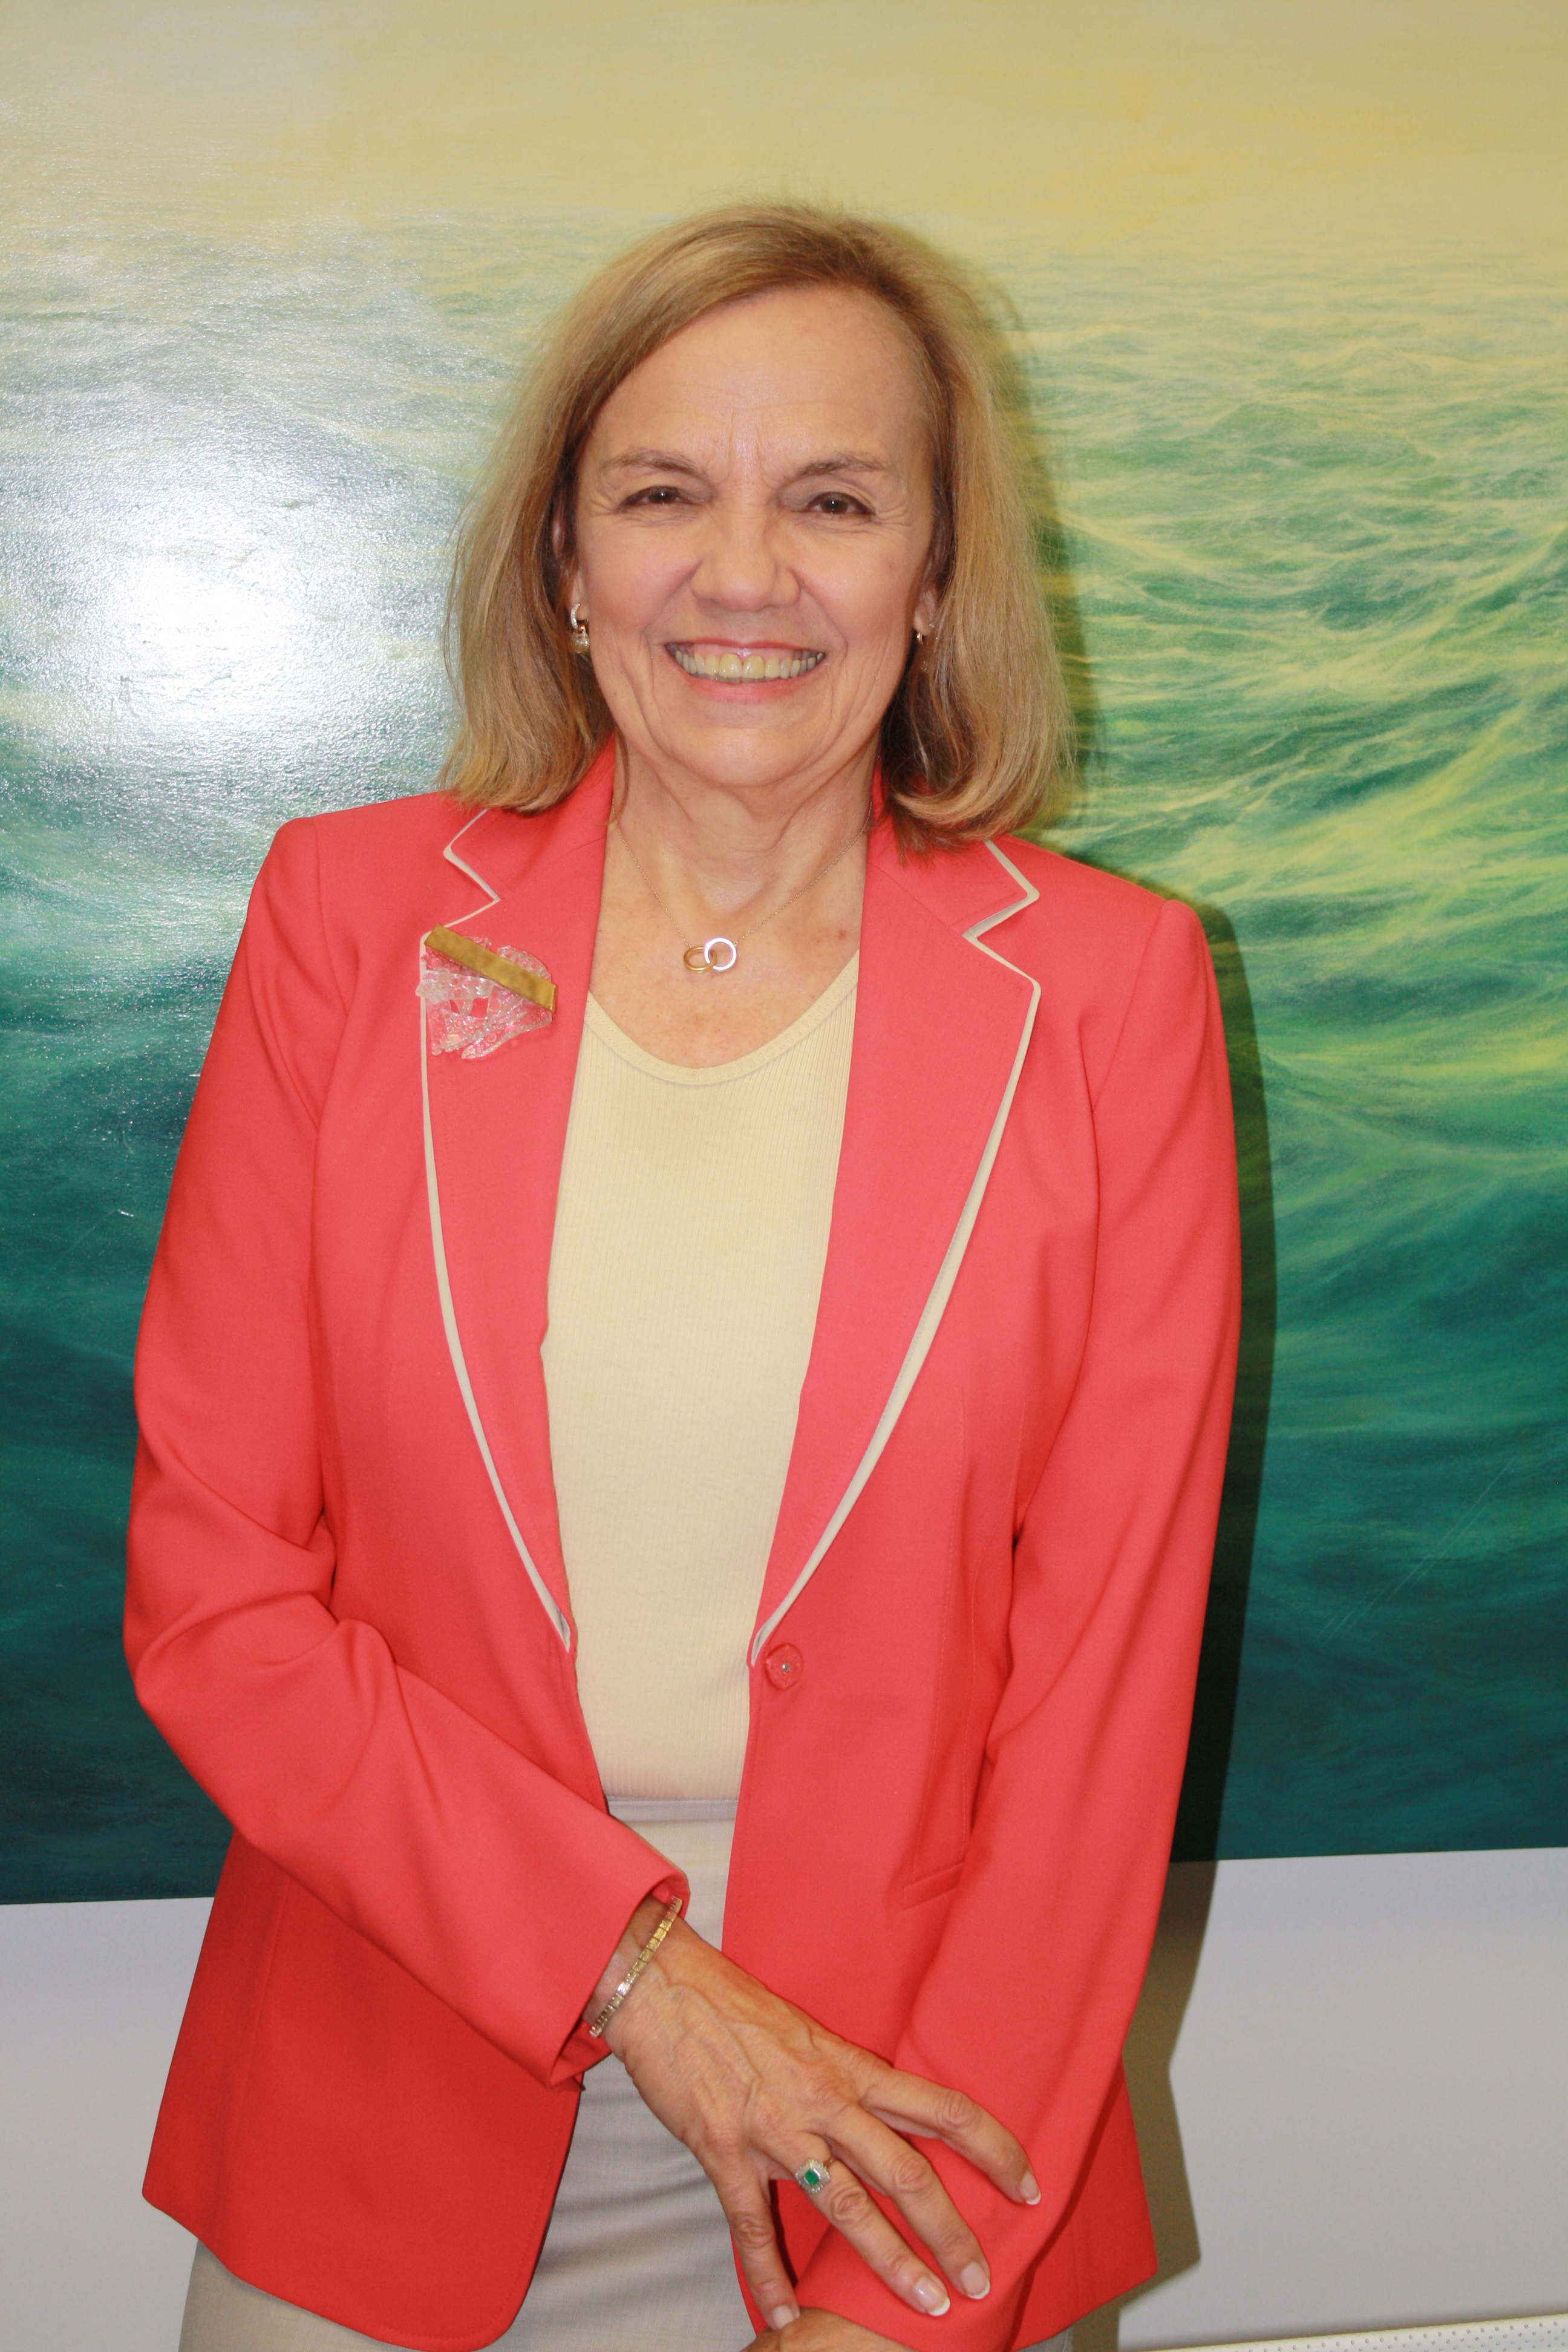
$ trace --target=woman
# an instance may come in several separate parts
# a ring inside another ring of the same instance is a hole
[[[685,2352],[1032,2346],[1149,2273],[1152,2257],[1119,2056],[1151,1940],[1180,1774],[1225,1446],[1238,1290],[1227,1086],[1212,973],[1190,912],[1001,835],[1040,805],[1061,699],[1031,570],[1027,511],[973,305],[944,265],[901,232],[790,207],[713,215],[658,234],[596,279],[557,331],[473,514],[455,597],[464,710],[445,793],[285,826],[259,879],[178,1166],[142,1338],[128,1650],[144,1706],[236,1827],[162,2111],[146,2193],[198,2235],[184,2347],[680,2346]]]

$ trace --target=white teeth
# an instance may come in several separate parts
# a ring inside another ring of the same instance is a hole
[[[672,645],[668,648],[679,666],[689,676],[727,682],[795,678],[818,666],[826,656],[821,652],[805,651],[793,654],[729,651],[700,652],[683,646]]]

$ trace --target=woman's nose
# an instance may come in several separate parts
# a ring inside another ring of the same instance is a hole
[[[691,584],[704,600],[729,609],[752,612],[784,600],[780,593],[783,573],[770,513],[740,507],[710,510],[706,544]]]

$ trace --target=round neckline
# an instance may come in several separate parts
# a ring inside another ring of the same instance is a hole
[[[675,1085],[716,1085],[743,1077],[797,1047],[813,1031],[834,1013],[858,985],[858,949],[837,976],[791,1024],[757,1048],[727,1062],[708,1066],[673,1064],[653,1055],[621,1029],[591,992],[585,1003],[585,1026],[620,1059],[647,1075]]]

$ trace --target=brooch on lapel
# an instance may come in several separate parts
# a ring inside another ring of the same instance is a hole
[[[534,958],[508,945],[495,950],[488,941],[437,926],[422,941],[418,993],[426,1007],[430,1048],[433,1053],[456,1052],[465,1060],[484,1057],[512,1038],[547,1026],[552,1018],[557,992],[545,967]]]

